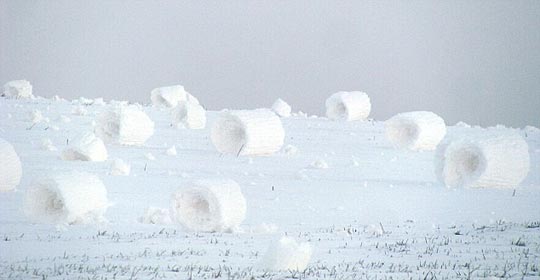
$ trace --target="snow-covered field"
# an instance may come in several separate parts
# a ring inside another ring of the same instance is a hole
[[[155,133],[143,146],[106,145],[110,160],[102,162],[66,161],[59,157],[69,142],[85,132],[91,132],[97,115],[111,105],[103,104],[86,105],[48,99],[18,100],[0,98],[0,136],[12,144],[22,160],[23,178],[16,191],[0,193],[0,279],[248,279],[252,278],[273,279],[295,278],[324,279],[403,279],[540,278],[540,130],[529,127],[518,131],[528,143],[531,160],[529,174],[523,183],[515,189],[448,188],[437,181],[434,172],[434,151],[417,152],[395,149],[385,137],[383,123],[378,121],[332,121],[325,118],[294,116],[282,119],[285,130],[285,146],[272,156],[242,156],[219,154],[210,140],[210,129],[219,113],[207,112],[208,125],[202,130],[181,129],[171,126],[172,118],[169,110],[145,106],[144,110],[155,123]],[[234,233],[210,233],[190,232],[175,224],[146,224],[140,222],[148,207],[170,208],[172,194],[188,181],[209,178],[232,179],[239,183],[247,203],[246,219]],[[98,175],[107,188],[110,206],[104,216],[108,221],[97,224],[67,225],[33,224],[22,211],[25,192],[33,181],[48,173],[84,171]],[[261,260],[271,242],[283,235],[311,244],[313,252],[308,268],[302,271],[268,271],[261,268]],[[503,133],[511,129],[500,127],[485,130],[461,125],[448,127],[448,134]],[[111,176],[111,165],[116,157],[131,165],[130,176]],[[32,123],[31,112],[39,109],[44,119]]]

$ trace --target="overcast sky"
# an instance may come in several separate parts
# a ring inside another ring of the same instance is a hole
[[[81,96],[128,100],[148,103],[151,89],[165,85],[182,84],[209,109],[268,107],[278,96],[290,103],[295,111],[299,110],[318,115],[324,115],[324,101],[331,93],[342,90],[361,90],[368,93],[372,101],[372,117],[383,121],[399,111],[428,110],[436,112],[452,124],[460,120],[473,124],[491,125],[499,123],[513,126],[540,125],[540,1],[479,1],[201,1],[122,1],[100,0],[88,1],[56,0],[44,1],[0,0],[0,84],[16,78],[31,80],[36,95],[47,96],[59,95],[71,99]]]

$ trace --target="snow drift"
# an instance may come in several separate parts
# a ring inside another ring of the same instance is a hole
[[[348,121],[361,120],[365,120],[369,115],[371,110],[371,106],[370,99],[366,93],[358,91],[354,91],[348,92],[342,91],[332,94],[326,101],[326,116],[330,119],[335,120],[342,119]]]
[[[510,188],[518,186],[528,173],[530,165],[530,161],[528,145],[520,135],[516,134],[510,134],[506,135],[500,135],[468,137],[449,139],[440,144],[436,152],[435,168],[436,174],[440,181],[448,186],[453,187],[467,186],[470,187],[487,187]]]
[[[178,127],[183,127],[191,129],[204,129],[206,125],[206,111],[202,106],[197,103],[187,102],[180,102],[178,106],[173,110],[173,125],[176,125]]]
[[[280,149],[284,142],[285,133],[280,118],[270,110],[266,109],[258,109],[256,110],[247,110],[227,111],[223,112],[212,128],[211,137],[213,143],[219,152],[243,155],[265,155],[272,154]]]
[[[279,98],[273,103],[272,108],[272,109],[278,116],[283,117],[290,117],[291,115],[291,106],[285,102],[285,101],[280,98]]]
[[[269,270],[292,270],[301,271],[305,270],[310,260],[312,252],[312,249],[309,243],[297,243],[294,239],[287,237],[282,237],[282,238],[273,242],[268,249],[262,260],[262,268]]]
[[[183,86],[179,85],[175,85],[173,86],[169,86],[157,88],[151,91],[151,99],[153,106],[165,108],[169,108],[176,107],[179,103],[184,101],[189,102],[195,104],[199,104],[199,101],[193,96],[186,91]]]
[[[96,135],[102,139],[107,143],[114,143],[126,145],[143,145],[147,139],[151,137],[154,131],[154,122],[150,119],[146,113],[134,105],[121,105],[121,104],[112,107],[98,116],[96,126]]]
[[[434,113],[425,111],[416,111],[397,114],[385,122],[385,130],[387,138],[396,146],[400,148],[406,148],[412,150],[434,150],[446,134],[446,126],[444,120]]]
[[[22,169],[21,162],[13,146],[8,142],[1,138],[0,139],[0,192],[9,191],[15,189],[20,182],[22,174]]]
[[[15,80],[13,81],[7,82],[4,86],[3,96],[5,96],[9,98],[15,98],[19,99],[26,98],[32,98],[34,97],[32,93],[32,86],[29,81],[25,80]]]
[[[82,135],[73,141],[72,141],[70,146],[62,152],[61,158],[64,160],[95,161],[103,161],[107,160],[108,155],[107,150],[102,140],[96,137],[94,133],[89,132]]]
[[[213,232],[234,231],[240,224],[244,220],[246,211],[246,202],[244,197],[238,184],[231,180],[198,180],[181,189],[174,194],[172,200],[172,213],[174,220],[187,228],[194,231]]]
[[[27,216],[33,220],[40,223],[71,224],[81,224],[93,222],[99,222],[103,220],[103,215],[108,207],[107,192],[105,187],[101,181],[97,176],[88,173],[78,172],[73,172],[49,176],[35,181],[27,192],[25,198],[24,209]]]

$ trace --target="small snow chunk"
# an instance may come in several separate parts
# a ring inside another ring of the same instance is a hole
[[[460,121],[454,125],[457,127],[468,128],[472,127],[470,125],[464,122]]]
[[[150,208],[147,208],[144,214],[139,220],[141,223],[148,224],[161,224],[163,225],[172,224],[172,220],[169,213],[169,211],[170,210],[153,207],[148,207]]]
[[[175,146],[173,144],[173,146],[169,148],[166,150],[166,154],[170,156],[175,156],[177,155],[177,151]]]
[[[298,243],[293,239],[289,237],[283,237],[280,239],[272,242],[262,260],[262,268],[269,270],[280,270],[284,271],[288,270],[301,271],[305,270],[310,260],[312,253],[312,249],[310,243]]]
[[[156,160],[155,156],[151,153],[149,152],[145,154],[145,158],[148,160],[152,161]]]
[[[82,105],[78,105],[73,107],[71,112],[73,115],[82,116],[86,115],[88,113],[87,109],[83,106]]]
[[[290,117],[291,115],[291,106],[285,102],[285,101],[280,98],[278,98],[273,104],[271,109],[279,116],[282,117]]]
[[[33,123],[31,124],[36,124],[41,122],[45,119],[44,118],[41,112],[41,111],[36,109],[36,110],[31,111],[29,114],[29,120]]]
[[[329,166],[326,161],[323,160],[323,159],[319,159],[313,162],[312,162],[310,166],[317,169],[328,169],[329,167]]]
[[[131,168],[130,165],[121,159],[117,158],[118,159],[114,159],[111,165],[110,171],[110,175],[117,176],[128,176],[130,173]]]
[[[285,146],[284,151],[285,154],[289,156],[290,156],[294,155],[298,153],[298,148],[295,146],[288,144],[290,145]]]

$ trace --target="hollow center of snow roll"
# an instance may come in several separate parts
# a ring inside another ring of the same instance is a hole
[[[348,112],[347,108],[343,102],[337,102],[332,106],[331,106],[330,110],[331,115],[335,116],[337,118],[342,119],[346,119],[347,117]]]
[[[448,159],[448,163],[449,171],[447,174],[447,183],[452,186],[461,186],[476,180],[480,176],[483,171],[484,165],[484,159],[480,151],[474,147],[463,147],[458,149],[451,154]]]
[[[183,219],[187,224],[187,226],[193,229],[200,228],[204,228],[211,227],[213,219],[210,207],[210,203],[206,197],[200,193],[194,192],[186,193],[183,199],[180,203],[181,208],[179,212],[182,213]]]
[[[418,129],[417,125],[411,122],[407,121],[401,121],[394,125],[391,131],[391,137],[394,142],[398,145],[402,147],[407,147],[413,144],[416,140],[418,136]]]
[[[239,153],[245,144],[246,142],[246,133],[244,128],[242,124],[235,120],[231,119],[227,119],[222,122],[220,127],[221,131],[219,135],[220,138],[219,141],[224,147],[228,151],[232,153]]]
[[[41,205],[39,207],[38,211],[42,210],[44,214],[52,219],[56,219],[61,217],[64,213],[64,204],[63,200],[58,193],[51,190],[47,188],[42,188],[38,195],[41,201]]]

